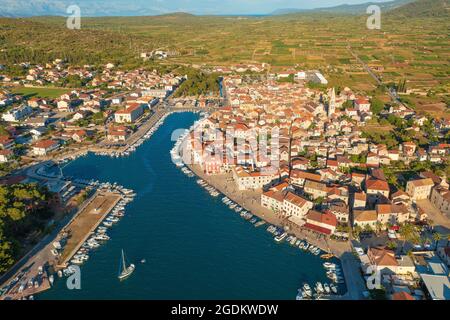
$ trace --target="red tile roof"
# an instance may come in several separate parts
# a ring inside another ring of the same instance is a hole
[[[390,191],[389,186],[387,182],[382,180],[369,178],[371,179],[366,180],[366,188],[368,189],[375,190]]]
[[[53,140],[40,140],[42,141],[37,141],[34,145],[34,147],[38,148],[42,148],[47,149],[57,144],[57,142]]]
[[[326,228],[321,227],[313,224],[307,223],[302,227],[304,227],[311,230],[324,234],[329,235],[331,234],[331,230]]]
[[[392,295],[392,300],[415,300],[409,293],[402,291],[401,292],[397,292]]]
[[[314,210],[310,210],[306,216],[307,221],[310,220],[310,221],[328,225],[334,227],[338,226],[337,225],[337,219],[335,215],[330,212],[322,213]]]

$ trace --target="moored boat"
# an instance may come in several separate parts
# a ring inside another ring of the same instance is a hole
[[[118,276],[118,279],[121,281],[126,279],[133,273],[135,269],[135,265],[134,264],[130,264],[128,267],[126,264],[125,255],[123,249],[122,251],[122,255],[120,272]]]
[[[281,242],[289,235],[285,232],[283,233],[282,234],[275,237],[274,240],[277,242]]]

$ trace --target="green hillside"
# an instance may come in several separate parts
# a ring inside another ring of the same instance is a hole
[[[450,17],[450,0],[417,0],[417,1],[410,3],[404,5],[389,12],[389,14],[393,16],[416,17]]]

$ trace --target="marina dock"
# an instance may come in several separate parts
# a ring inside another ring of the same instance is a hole
[[[77,215],[64,230],[69,235],[58,263],[56,269],[62,269],[67,267],[70,260],[80,248],[85,241],[90,237],[92,233],[102,222],[121,199],[121,194],[114,192],[109,192],[97,191],[97,193],[89,204],[82,210]]]
[[[347,242],[338,242],[333,240],[320,238],[315,235],[300,228],[296,228],[288,224],[286,220],[278,216],[273,212],[268,209],[261,206],[260,201],[261,193],[256,191],[239,191],[233,181],[231,175],[224,174],[213,176],[209,176],[204,173],[198,165],[186,165],[197,176],[219,191],[228,198],[241,207],[268,223],[280,228],[289,227],[289,234],[295,235],[297,239],[305,240],[310,244],[320,249],[324,253],[328,253],[332,254],[341,261],[347,292],[343,295],[333,296],[333,299],[362,299],[362,293],[365,289],[364,280],[359,273],[359,265],[351,252],[351,245]]]

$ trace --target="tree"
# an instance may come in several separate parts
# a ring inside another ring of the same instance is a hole
[[[345,101],[342,105],[343,109],[348,109],[353,108],[353,102],[352,100],[349,100]]]
[[[415,236],[415,229],[413,225],[409,223],[406,223],[402,225],[399,230],[399,233],[403,239],[402,250],[403,251],[404,251],[404,247],[407,241],[411,241]]]
[[[36,231],[42,231],[45,226],[46,222],[50,217],[51,211],[46,208],[49,195],[48,190],[34,183],[30,184],[20,184],[0,186],[0,273],[5,271],[15,262],[17,248],[23,241],[23,237],[28,235]]]
[[[368,232],[368,233],[373,231],[372,227],[368,224],[366,224],[363,229],[365,231],[363,232]]]
[[[382,230],[383,224],[379,221],[377,221],[376,224],[376,232],[378,233]]]
[[[378,115],[379,114],[384,110],[385,106],[385,105],[382,101],[377,98],[372,98],[371,101],[371,110],[373,113]]]
[[[355,237],[359,237],[360,233],[362,232],[362,228],[358,225],[355,225],[353,228],[353,234]]]
[[[436,232],[437,233],[433,233],[433,239],[435,242],[435,251],[437,250],[438,246],[440,240],[442,240],[442,235],[440,233]]]
[[[13,251],[12,244],[4,238],[4,237],[0,229],[0,274],[4,273],[5,272],[14,264]]]
[[[397,244],[393,241],[388,241],[387,246],[389,249],[394,250],[397,248]]]

